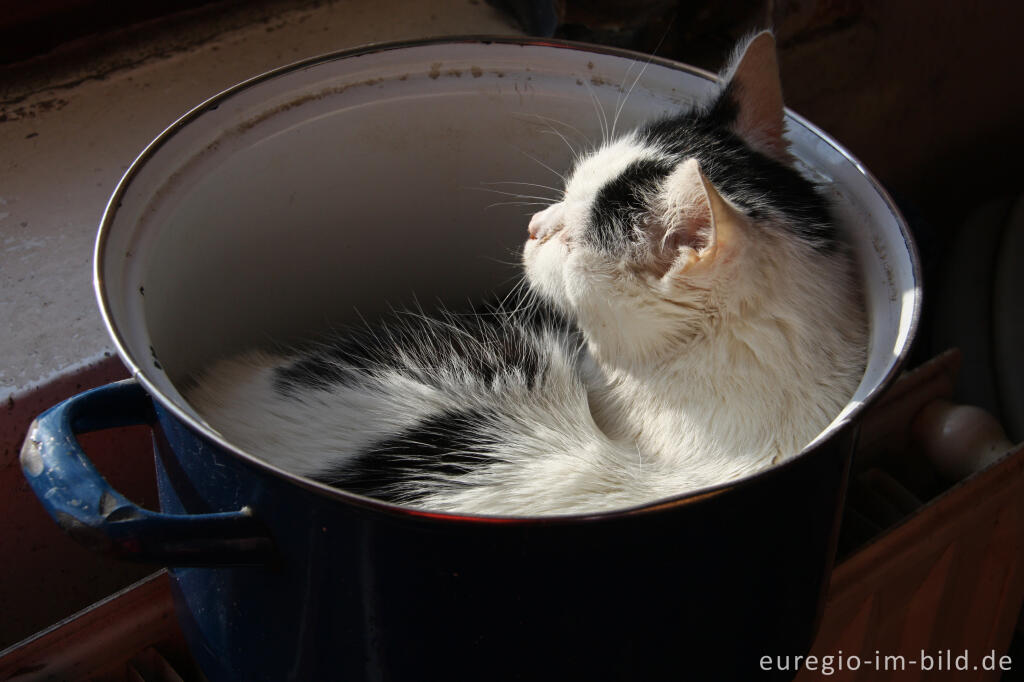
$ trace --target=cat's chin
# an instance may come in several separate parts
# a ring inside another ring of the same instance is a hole
[[[564,264],[569,250],[558,240],[543,240],[531,239],[526,242],[523,252],[523,262],[526,279],[532,291],[540,296],[557,309],[567,313],[572,311],[568,301],[564,271]]]

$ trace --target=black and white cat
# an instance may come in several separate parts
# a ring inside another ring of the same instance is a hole
[[[257,351],[217,363],[202,375],[187,397],[199,414],[229,442],[284,469],[380,499],[437,511],[507,515],[583,513],[633,506],[749,475],[796,454],[833,420],[855,391],[865,363],[866,329],[861,297],[848,251],[839,238],[825,199],[793,166],[784,134],[783,107],[773,36],[765,31],[743,42],[723,74],[720,92],[707,105],[647,124],[583,156],[568,176],[562,199],[532,217],[523,254],[526,280],[536,299],[526,312],[495,309],[483,314],[398,315],[389,323],[283,356]]]

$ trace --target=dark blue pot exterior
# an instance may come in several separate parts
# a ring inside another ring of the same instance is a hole
[[[307,489],[227,452],[157,405],[155,435],[159,490],[164,513],[187,514],[234,511],[247,506],[266,527],[276,547],[276,560],[260,566],[172,568],[179,619],[197,659],[211,681],[260,680],[692,680],[773,679],[758,667],[761,655],[802,654],[810,646],[828,579],[855,427],[848,426],[795,461],[715,494],[631,513],[589,518],[511,521],[432,516],[365,504]]]
[[[170,565],[178,615],[192,651],[211,682],[246,680],[640,680],[734,680],[786,678],[787,673],[761,671],[760,657],[802,654],[810,647],[828,578],[855,427],[848,424],[810,452],[735,485],[641,509],[588,517],[493,519],[428,514],[375,503],[284,476],[224,448],[148,396],[139,384],[128,380],[83,393],[41,414],[31,428],[20,457],[27,481],[56,522],[84,544],[117,557]],[[162,513],[142,509],[109,487],[77,444],[77,434],[124,424],[152,424]]]

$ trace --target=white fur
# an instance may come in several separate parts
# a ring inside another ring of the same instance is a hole
[[[588,343],[585,370],[593,416],[603,431],[622,446],[641,450],[651,472],[671,471],[679,491],[731,479],[795,455],[837,415],[858,383],[864,362],[864,321],[856,288],[842,255],[826,256],[776,230],[757,230],[734,213],[719,220],[729,224],[727,238],[718,240],[710,267],[699,267],[692,261],[701,254],[680,253],[681,270],[641,269],[628,260],[616,262],[583,244],[584,221],[562,220],[554,239],[528,241],[523,252],[528,279],[558,305],[574,312]],[[666,182],[664,209],[673,215],[694,216],[708,211],[691,161]],[[652,151],[636,145],[633,158],[646,158]],[[691,186],[676,187],[680,179]]]
[[[441,488],[417,501],[417,505],[437,511],[501,514],[550,514],[624,507],[653,492],[640,473],[643,463],[634,445],[612,442],[595,424],[590,414],[587,391],[577,371],[578,350],[566,337],[543,336],[537,341],[546,348],[549,365],[541,386],[531,390],[521,381],[505,379],[503,386],[484,385],[465,367],[465,359],[452,352],[447,359],[446,390],[436,390],[396,372],[376,373],[356,388],[304,389],[285,399],[272,386],[274,369],[289,363],[288,358],[256,352],[225,360],[211,367],[187,396],[192,404],[223,437],[247,452],[294,473],[313,476],[346,455],[354,456],[371,444],[415,425],[419,420],[451,410],[493,408],[494,420],[477,425],[478,432],[501,444],[487,453],[494,465],[470,474],[461,481],[474,483],[473,487]],[[657,496],[671,494],[675,487],[658,488]]]
[[[491,514],[548,514],[593,512],[645,503],[744,476],[794,456],[837,416],[859,382],[865,358],[866,324],[849,263],[841,253],[820,252],[775,224],[755,225],[708,182],[694,159],[680,163],[658,191],[646,246],[613,258],[583,239],[598,190],[637,160],[665,158],[662,152],[629,133],[581,159],[569,178],[562,200],[533,217],[522,257],[531,290],[572,315],[584,340],[550,330],[522,331],[509,319],[506,336],[541,349],[548,368],[535,386],[513,373],[483,382],[462,353],[490,353],[487,339],[471,347],[450,344],[427,382],[409,357],[406,370],[369,370],[358,384],[302,389],[287,397],[274,389],[274,369],[291,360],[257,352],[222,362],[205,373],[187,396],[197,411],[231,443],[284,469],[310,476],[432,416],[471,409],[490,416],[471,427],[489,461],[454,480],[443,475],[413,491],[418,506],[440,511]],[[788,158],[774,111],[767,126],[741,117],[759,146]],[[777,72],[759,35],[754,67],[732,64],[726,73]],[[444,323],[425,322],[425,332],[444,339]],[[758,91],[756,109],[781,98]]]

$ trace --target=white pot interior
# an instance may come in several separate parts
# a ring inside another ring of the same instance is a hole
[[[572,157],[563,136],[576,148],[601,138],[597,101],[610,121],[620,106],[617,130],[691,103],[710,92],[714,85],[696,71],[562,46],[467,42],[408,46],[319,61],[252,81],[192,113],[159,138],[129,170],[105,217],[97,250],[97,280],[101,303],[123,357],[148,386],[183,416],[195,416],[176,390],[188,376],[215,358],[248,348],[299,340],[418,301],[426,310],[441,301],[456,307],[508,286],[518,275],[517,259],[534,206],[494,205],[516,200],[488,190],[554,195],[529,185],[493,184],[508,181],[557,186]],[[792,115],[788,124],[794,153],[809,174],[827,185],[848,236],[859,256],[872,324],[870,357],[865,377],[845,415],[872,394],[904,352],[920,305],[914,260],[901,220],[884,194],[857,163],[811,125]]]

